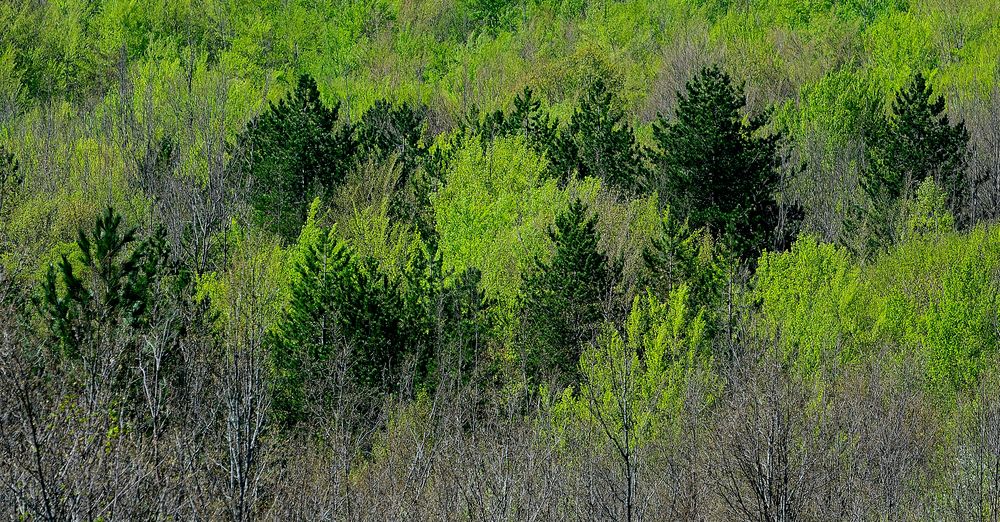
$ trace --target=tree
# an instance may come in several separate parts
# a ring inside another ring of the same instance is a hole
[[[323,405],[330,390],[315,390],[310,381],[315,372],[325,371],[330,363],[349,366],[348,374],[353,385],[369,391],[387,392],[395,389],[394,377],[407,352],[408,340],[404,334],[402,304],[399,291],[372,261],[357,260],[345,243],[335,237],[335,230],[319,228],[311,221],[319,202],[315,202],[300,245],[301,258],[295,263],[290,302],[269,341],[274,372],[273,381],[274,406],[279,423],[289,426],[306,419],[310,407]]]
[[[729,76],[716,66],[702,69],[698,75],[686,84],[685,93],[678,93],[678,107],[672,121],[661,115],[652,130],[659,149],[658,164],[660,172],[655,187],[674,210],[686,215],[691,227],[695,229],[706,227],[711,234],[727,238],[735,254],[744,259],[751,259],[775,241],[780,209],[774,195],[780,181],[778,169],[780,159],[777,151],[780,135],[760,136],[767,121],[766,115],[745,120],[740,113],[747,103],[741,88],[734,87]]]
[[[34,302],[52,346],[58,349],[49,354],[50,369],[73,384],[91,411],[102,411],[112,424],[127,421],[152,433],[155,445],[167,422],[167,410],[173,399],[187,393],[182,367],[190,353],[189,346],[210,338],[209,325],[212,319],[206,299],[199,304],[194,297],[194,280],[189,271],[172,261],[163,228],[140,239],[136,229],[125,227],[121,216],[109,207],[96,221],[91,234],[80,230],[76,244],[80,263],[74,263],[64,254],[58,263],[50,265]]]
[[[259,220],[287,240],[296,237],[304,221],[310,202],[343,180],[352,163],[357,146],[352,136],[351,124],[338,121],[339,104],[327,108],[321,101],[316,83],[310,76],[302,75],[291,97],[271,104],[268,111],[251,123],[243,138],[248,144],[249,173],[253,183],[251,198]]]
[[[618,464],[615,498],[622,499],[621,509],[615,511],[615,518],[622,520],[642,519],[640,497],[643,461],[649,458],[648,447],[658,440],[672,446],[678,442],[690,396],[689,386],[705,385],[712,381],[709,342],[703,313],[690,306],[688,287],[682,283],[662,302],[652,295],[635,297],[622,332],[608,324],[595,344],[585,351],[580,361],[582,376],[580,394],[575,400],[586,410],[584,426],[604,436]],[[575,401],[571,395],[563,400]]]
[[[541,101],[534,97],[534,91],[529,87],[525,87],[523,91],[516,96],[514,102],[514,108],[510,115],[505,115],[500,109],[487,115],[480,125],[480,134],[491,139],[517,135],[523,136],[530,147],[540,154],[550,153],[556,142],[557,130],[557,122],[553,122],[541,107]]]
[[[884,125],[875,126],[867,132],[870,143],[871,165],[864,173],[861,185],[877,209],[884,211],[898,202],[912,197],[916,189],[925,179],[930,178],[948,194],[948,206],[957,217],[961,215],[962,206],[969,194],[969,186],[965,171],[965,154],[970,138],[963,121],[952,125],[944,112],[945,104],[943,97],[934,98],[933,90],[919,72],[907,87],[897,93],[891,107],[891,113]]]
[[[900,224],[901,229],[900,238],[906,239],[949,232],[954,230],[954,218],[947,206],[947,194],[935,184],[934,180],[928,177],[919,185],[913,198],[905,201],[901,209]]]
[[[11,200],[15,198],[20,188],[24,181],[24,173],[19,171],[19,165],[13,154],[7,152],[6,148],[0,145],[0,216],[6,210],[10,210],[10,206]]]
[[[416,109],[405,103],[394,107],[389,101],[379,99],[363,115],[356,127],[356,141],[361,152],[373,159],[382,160],[395,154],[404,167],[405,174],[409,175],[426,152],[421,140],[425,117],[425,108],[421,107]],[[406,176],[402,179],[405,183]]]
[[[556,217],[555,231],[550,230],[549,235],[555,246],[555,255],[549,264],[536,260],[536,270],[526,283],[526,295],[525,318],[529,325],[530,343],[527,363],[532,374],[551,370],[564,379],[574,380],[580,356],[584,348],[595,339],[604,315],[604,304],[612,289],[614,272],[606,256],[598,250],[599,235],[596,229],[596,216],[587,217],[587,207],[577,198],[567,210]]]
[[[658,232],[641,254],[649,288],[664,298],[681,285],[688,285],[691,303],[694,307],[714,304],[721,294],[725,273],[722,254],[719,247],[705,228],[692,231],[686,221],[682,222],[672,214],[668,206],[663,213]]]
[[[622,110],[616,107],[613,93],[604,80],[598,77],[591,84],[580,101],[580,105],[571,118],[569,125],[558,137],[549,152],[553,170],[564,181],[574,175],[579,177],[592,176],[600,178],[608,185],[626,193],[638,192],[646,181],[645,152],[636,141],[634,132]]]
[[[70,357],[79,357],[84,344],[93,341],[98,329],[141,326],[148,318],[147,312],[154,298],[152,292],[155,281],[164,271],[167,257],[165,241],[161,233],[143,240],[137,239],[135,228],[123,228],[121,216],[110,207],[96,220],[92,233],[88,235],[81,229],[76,243],[84,270],[81,275],[65,254],[56,265],[49,265],[36,304],[52,335],[64,354]]]
[[[405,288],[403,295],[405,318],[403,322],[406,336],[410,343],[415,365],[413,376],[413,386],[431,391],[449,374],[458,383],[468,383],[483,367],[482,355],[492,327],[490,309],[495,303],[487,297],[480,285],[482,274],[477,268],[468,268],[457,274],[445,270],[441,253],[431,245],[427,248],[419,248],[412,254],[404,272]]]

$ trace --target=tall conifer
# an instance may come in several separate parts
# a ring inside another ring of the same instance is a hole
[[[587,206],[575,199],[566,211],[557,216],[554,231],[549,232],[555,247],[555,255],[549,263],[537,261],[536,272],[527,281],[526,319],[529,326],[528,364],[530,374],[554,370],[564,378],[575,375],[580,355],[586,345],[594,340],[604,316],[604,305],[613,285],[613,270],[606,256],[598,250],[599,234],[596,229],[596,216],[587,217]]]
[[[728,238],[735,253],[743,258],[754,258],[761,250],[774,244],[780,209],[774,195],[779,183],[778,135],[761,136],[761,130],[767,123],[766,117],[745,119],[741,114],[746,102],[743,92],[733,85],[729,76],[717,67],[703,68],[698,75],[686,84],[685,91],[678,96],[678,107],[672,120],[661,115],[654,125],[654,136],[659,147],[659,174],[656,187],[672,209],[686,216],[691,227],[695,229],[707,227],[711,234]]]

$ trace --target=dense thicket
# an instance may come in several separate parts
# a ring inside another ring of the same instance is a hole
[[[880,2],[767,0],[745,2],[440,0],[435,2],[270,0],[38,1],[0,1],[0,459],[0,517],[31,520],[259,519],[978,520],[1000,513],[1000,287],[1000,170],[999,11],[994,0]]]

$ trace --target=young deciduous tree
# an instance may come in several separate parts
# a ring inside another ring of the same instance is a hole
[[[537,262],[537,270],[526,282],[526,294],[525,318],[529,325],[529,348],[528,359],[529,373],[553,371],[564,378],[576,375],[580,355],[585,347],[596,338],[597,332],[604,317],[604,304],[610,294],[614,280],[614,270],[607,258],[598,248],[599,234],[596,229],[596,216],[587,217],[587,207],[579,200],[574,200],[566,211],[556,216],[556,230],[548,232],[555,245],[555,254],[550,263]]]
[[[653,130],[659,149],[658,165],[660,170],[655,187],[674,210],[686,215],[692,229],[707,227],[711,234],[727,237],[735,254],[744,259],[753,259],[762,249],[772,246],[775,240],[780,208],[774,196],[780,181],[778,147],[780,135],[761,136],[762,129],[767,123],[767,116],[744,119],[740,112],[747,103],[741,88],[734,86],[728,74],[715,67],[705,68],[686,85],[685,92],[679,94],[676,114],[672,120],[661,115]]]
[[[295,239],[304,221],[310,202],[341,181],[351,167],[357,145],[353,138],[350,124],[341,124],[338,119],[339,104],[329,108],[322,103],[316,83],[311,77],[305,75],[300,77],[292,96],[270,105],[269,109],[250,125],[243,139],[248,142],[247,153],[249,173],[253,181],[251,200],[257,212],[258,219],[287,240]]]

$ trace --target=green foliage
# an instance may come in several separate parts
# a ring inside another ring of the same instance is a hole
[[[937,186],[932,178],[928,177],[921,182],[916,191],[915,197],[905,203],[902,214],[903,222],[903,230],[901,236],[903,240],[928,235],[936,235],[953,231],[955,227],[955,220],[947,206],[947,194]]]
[[[356,127],[355,139],[362,153],[372,159],[383,160],[392,155],[403,165],[407,173],[413,170],[426,152],[421,140],[425,119],[426,108],[414,108],[407,104],[403,104],[394,107],[388,100],[379,100],[362,115]]]
[[[534,91],[528,86],[515,97],[513,110],[510,115],[505,115],[501,109],[487,115],[480,124],[480,134],[492,140],[498,137],[523,136],[527,144],[537,153],[541,155],[546,154],[555,158],[553,148],[556,143],[558,123],[552,121],[546,111],[542,109],[541,101],[534,97]]]
[[[649,246],[643,249],[642,258],[649,286],[658,295],[667,296],[683,284],[689,288],[690,299],[693,306],[708,306],[715,303],[720,296],[725,277],[726,265],[724,256],[712,237],[705,228],[692,231],[686,221],[680,222],[668,207],[663,211],[658,232],[652,238]]]
[[[319,228],[313,221],[316,209],[314,204],[298,245],[298,256],[295,261],[290,300],[268,341],[274,370],[272,385],[276,415],[281,424],[289,426],[304,420],[311,406],[322,405],[329,390],[319,389],[319,398],[310,392],[311,380],[342,365],[347,365],[350,383],[366,390],[392,391],[396,388],[399,369],[406,361],[409,342],[405,335],[403,302],[397,285],[379,272],[375,263],[356,259],[347,246],[335,236],[335,230]]]
[[[6,216],[5,212],[9,212],[14,203],[16,205],[16,198],[24,181],[24,174],[20,171],[19,164],[16,160],[13,154],[9,152],[0,144],[0,216]]]
[[[339,104],[329,109],[322,102],[315,82],[310,76],[301,76],[290,99],[282,99],[250,125],[244,138],[248,152],[248,168],[253,184],[252,201],[259,220],[287,240],[296,237],[303,223],[310,203],[342,180],[351,167],[356,145],[351,136],[351,126],[338,124]]]
[[[165,272],[167,260],[166,247],[162,233],[142,240],[137,239],[135,229],[122,227],[122,218],[110,207],[98,218],[90,235],[81,230],[76,243],[84,274],[79,274],[71,261],[64,254],[57,266],[50,265],[35,303],[62,352],[70,357],[79,357],[84,344],[93,342],[101,329],[129,328],[136,329],[145,325],[154,297],[157,279]]]
[[[672,121],[662,116],[654,125],[654,133],[660,152],[658,160],[660,171],[657,187],[674,210],[686,215],[693,228],[707,227],[710,232],[728,238],[735,253],[743,259],[753,258],[763,249],[774,243],[778,224],[778,205],[774,195],[779,183],[777,147],[780,135],[761,136],[768,119],[761,117],[744,120],[740,113],[746,103],[742,90],[733,86],[730,77],[717,67],[705,68],[686,85],[685,92],[680,94],[677,111]]]
[[[766,252],[760,258],[754,280],[754,296],[760,302],[770,335],[780,337],[786,358],[802,371],[813,371],[823,364],[850,359],[858,354],[865,329],[871,327],[871,321],[864,319],[866,304],[862,299],[861,276],[852,256],[844,249],[831,244],[820,243],[815,237],[806,236],[799,239],[789,252],[775,254]]]
[[[877,208],[883,211],[898,201],[912,198],[915,190],[925,179],[930,178],[945,190],[949,197],[949,206],[953,212],[961,210],[970,188],[965,172],[965,155],[970,136],[962,122],[952,125],[944,112],[945,103],[943,98],[934,98],[934,92],[919,72],[907,87],[896,94],[887,124],[876,129],[876,133],[869,137],[871,145],[872,166],[865,174],[862,186]]]
[[[512,22],[512,16],[522,0],[461,0],[461,4],[467,9],[473,20],[481,27],[488,32],[494,32]]]
[[[465,384],[483,372],[488,363],[486,350],[493,335],[494,314],[492,308],[496,305],[480,287],[482,275],[478,269],[470,268],[457,275],[445,274],[440,254],[417,248],[405,271],[404,309],[407,315],[403,323],[416,356],[414,378],[415,386],[432,389],[443,376],[452,375]]]
[[[546,162],[525,145],[523,138],[501,138],[483,148],[477,137],[468,140],[457,150],[445,178],[445,184],[433,199],[440,248],[446,269],[459,273],[473,266],[482,272],[482,285],[487,295],[510,307],[516,301],[523,276],[530,268],[534,257],[546,258],[548,242],[546,229],[566,202],[566,195],[559,191],[554,180],[545,180]]]
[[[876,358],[894,357],[902,360],[915,354],[929,390],[946,397],[970,385],[996,353],[997,335],[995,324],[998,311],[996,272],[1000,267],[1000,230],[980,228],[965,236],[946,231],[912,236],[909,241],[884,253],[869,264],[861,266],[847,250],[806,237],[799,239],[789,253],[764,253],[754,279],[754,296],[760,301],[768,334],[779,336],[786,358],[798,371],[809,372]],[[926,200],[940,199],[940,192],[934,197],[933,184],[922,187]],[[931,214],[936,226],[948,218]],[[927,220],[919,219],[915,223],[927,224]]]
[[[646,181],[645,152],[636,140],[634,131],[616,102],[613,91],[603,78],[599,77],[590,83],[567,127],[560,135],[551,153],[553,168],[563,181],[573,176],[583,177],[592,176],[603,180],[607,185],[627,194],[638,191]]]
[[[595,339],[611,298],[616,277],[615,268],[598,248],[597,216],[588,216],[587,207],[579,200],[574,200],[567,210],[556,217],[555,230],[550,230],[549,235],[555,246],[555,254],[550,262],[536,261],[536,271],[526,282],[524,313],[528,346],[526,365],[532,377],[550,371],[567,383],[575,381],[577,364],[583,349]]]
[[[580,370],[583,377],[579,393],[563,396],[561,409],[579,416],[588,426],[583,429],[600,431],[610,438],[620,454],[634,454],[637,450],[657,441],[670,443],[680,432],[681,419],[685,412],[685,402],[689,399],[688,387],[698,382],[709,395],[716,385],[705,318],[690,303],[687,285],[679,285],[664,302],[651,295],[635,297],[622,333],[609,325],[599,337],[597,344],[587,349],[580,358]]]

